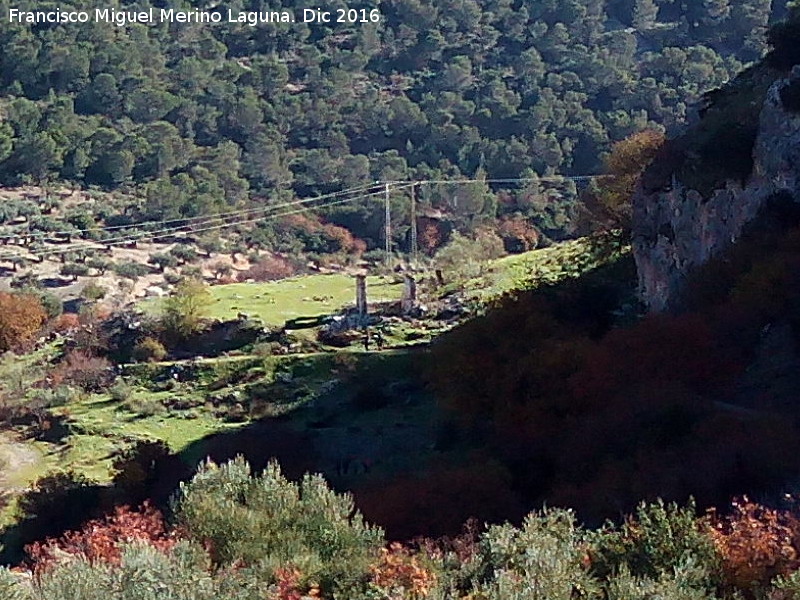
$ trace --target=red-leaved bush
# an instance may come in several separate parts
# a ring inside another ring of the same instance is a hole
[[[713,509],[709,511],[707,522],[708,530],[722,559],[723,580],[731,589],[750,590],[768,585],[776,576],[787,575],[800,568],[800,519],[790,511],[772,509],[751,501],[746,498],[733,502],[731,515],[721,516]]]
[[[506,250],[514,253],[525,252],[534,249],[538,245],[539,239],[539,234],[535,227],[526,219],[518,215],[516,216],[508,217],[501,220],[498,226],[497,231],[503,241]]]
[[[61,361],[51,374],[51,380],[54,385],[65,384],[74,385],[88,391],[94,392],[103,390],[113,379],[110,362],[105,358],[94,356],[87,351],[79,350],[73,350]]]
[[[288,278],[295,274],[295,268],[292,263],[288,260],[279,256],[268,256],[260,259],[246,271],[240,273],[238,277],[240,281],[245,281],[249,279],[259,282],[273,281]]]
[[[395,597],[396,592],[404,593],[406,598],[418,599],[427,597],[436,581],[436,576],[434,572],[420,564],[416,555],[403,545],[395,542],[387,548],[382,548],[379,561],[370,567],[371,577],[371,582],[390,597]]]
[[[63,333],[75,330],[80,327],[80,323],[79,316],[74,313],[63,313],[55,319],[52,326],[53,330],[59,333]]]
[[[79,531],[69,531],[58,538],[49,538],[43,542],[36,542],[24,547],[29,558],[28,565],[34,573],[39,573],[53,567],[64,556],[81,557],[92,563],[100,562],[118,564],[120,559],[123,545],[133,541],[142,541],[162,551],[166,551],[172,548],[179,539],[174,532],[168,532],[162,513],[146,502],[136,511],[127,506],[117,507],[113,513],[103,518],[88,521]]]
[[[0,352],[15,349],[30,343],[41,329],[47,319],[47,315],[38,298],[32,295],[0,292]]]

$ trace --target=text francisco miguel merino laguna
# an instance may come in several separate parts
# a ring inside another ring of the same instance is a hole
[[[111,8],[95,9],[91,11],[75,11],[58,9],[45,11],[25,11],[14,8],[8,9],[7,22],[27,24],[44,23],[82,23],[93,22],[114,24],[121,27],[131,23],[150,24],[162,22],[177,23],[239,23],[253,26],[263,23],[293,23],[297,21],[305,23],[359,23],[376,22],[381,19],[377,9],[337,9],[334,13],[318,9],[304,9],[297,11],[297,15],[291,11],[218,11],[160,9],[152,8],[142,11],[133,11]]]

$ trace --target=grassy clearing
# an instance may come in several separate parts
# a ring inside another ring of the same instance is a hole
[[[300,276],[273,282],[261,283],[241,283],[212,286],[210,290],[213,300],[208,313],[209,317],[224,320],[236,319],[238,313],[246,313],[252,318],[260,319],[267,325],[282,326],[286,321],[299,318],[312,318],[332,314],[349,305],[355,305],[355,285],[353,276],[342,274]],[[366,279],[369,302],[395,301],[402,297],[402,282],[396,282],[389,276],[371,276]],[[158,299],[145,303],[147,311],[157,312],[160,305]]]
[[[487,267],[485,275],[465,282],[457,282],[456,288],[463,291],[467,297],[483,302],[489,302],[507,293],[555,283],[570,278],[577,277],[612,260],[629,251],[629,246],[605,254],[600,250],[595,240],[587,237],[556,244],[552,246],[523,253],[504,257],[491,262]]]

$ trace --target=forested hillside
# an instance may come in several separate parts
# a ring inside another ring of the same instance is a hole
[[[25,25],[5,22],[0,33],[0,180],[6,185],[59,179],[111,188],[133,184],[142,188],[141,218],[164,219],[209,213],[245,202],[252,193],[267,197],[323,193],[379,179],[478,177],[505,178],[597,172],[608,145],[648,126],[664,127],[670,134],[681,128],[700,94],[719,86],[763,53],[765,26],[784,12],[783,1],[759,0],[676,2],[672,0],[582,0],[525,2],[504,0],[389,0],[361,2],[358,7],[380,9],[380,23],[235,25],[171,24],[117,26],[107,23]],[[457,200],[435,190],[422,200],[472,215],[520,212],[556,236],[565,226],[565,215],[530,202],[530,188],[501,196],[475,192]],[[330,217],[369,241],[379,239],[379,220],[353,217],[351,206]],[[214,10],[264,10],[262,3],[237,0]],[[22,10],[56,9],[56,2],[23,2],[14,6]],[[93,9],[95,2],[62,2],[59,9]],[[299,11],[306,3],[287,0],[278,8]],[[120,3],[120,8],[148,8],[145,2]],[[575,192],[569,187],[561,195],[567,205]],[[11,3],[1,0],[0,9],[6,15]],[[332,2],[329,11],[345,5]]]

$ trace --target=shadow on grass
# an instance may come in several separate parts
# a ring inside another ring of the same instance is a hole
[[[322,326],[330,317],[330,315],[318,315],[320,316],[308,317],[299,317],[287,320],[284,327],[288,330],[297,330],[308,329]]]
[[[118,403],[118,400],[108,397],[110,398],[93,400],[84,404],[85,408],[103,408],[111,406]]]
[[[78,528],[82,523],[111,509],[111,504],[106,504],[105,499],[107,487],[90,483],[66,489],[54,490],[48,498],[40,502],[36,514],[24,518],[17,523],[3,530],[0,540],[2,547],[0,554],[0,565],[18,565],[24,558],[24,548],[31,543],[60,535],[65,531]]]

